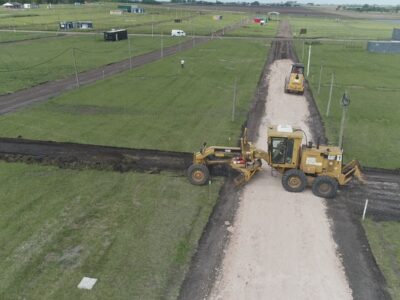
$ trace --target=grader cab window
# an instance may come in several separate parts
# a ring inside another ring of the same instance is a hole
[[[281,164],[290,163],[292,162],[293,148],[294,142],[292,139],[282,138],[273,138],[272,141],[272,163],[277,164]]]

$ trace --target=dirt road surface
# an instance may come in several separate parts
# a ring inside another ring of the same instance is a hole
[[[240,205],[233,225],[226,229],[232,233],[229,245],[226,250],[222,271],[209,299],[352,299],[352,292],[347,281],[341,261],[337,253],[326,211],[325,200],[316,197],[308,190],[299,194],[288,193],[282,188],[280,176],[273,176],[269,168],[262,173],[245,187],[242,193]],[[309,117],[307,100],[303,96],[283,94],[283,83],[291,64],[291,60],[277,60],[271,67],[266,112],[261,125],[257,147],[267,150],[266,128],[268,124],[289,124],[303,128],[309,139],[312,139],[307,121]]]

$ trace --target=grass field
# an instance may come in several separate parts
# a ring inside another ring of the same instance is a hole
[[[395,54],[384,54],[370,53],[365,50],[365,42],[324,43],[312,46],[312,61],[309,79],[316,100],[324,120],[327,135],[331,143],[337,143],[340,130],[342,108],[340,103],[343,94],[346,90],[351,100],[344,136],[343,144],[347,161],[356,157],[365,166],[378,167],[391,169],[400,168],[400,158],[397,154],[400,147],[400,121],[397,113],[400,109],[400,88],[397,82],[397,70],[395,66],[400,65],[400,56]],[[330,89],[330,81],[334,72],[334,85],[330,111],[328,118],[326,114]],[[323,69],[320,94],[318,94],[319,75],[321,64]],[[302,45],[298,44],[298,52],[301,52]]]
[[[371,39],[386,40],[391,39],[393,27],[393,24],[368,20],[361,20],[345,18],[314,18],[292,17],[287,17],[287,19],[290,23],[294,37],[303,38],[319,38],[342,39]],[[307,29],[307,34],[299,35],[301,27]]]
[[[268,37],[270,38],[275,37],[279,23],[275,21],[271,21],[266,24],[262,26],[260,24],[256,24],[251,22],[235,30],[227,32],[225,35],[228,36],[236,36],[257,37]]]
[[[39,9],[21,10],[14,10],[0,9],[0,29],[48,30],[55,31],[59,31],[59,21],[87,21],[89,20],[93,22],[93,29],[88,31],[101,31],[108,30],[112,28],[127,28],[129,33],[141,33],[170,34],[171,30],[178,28],[197,35],[207,35],[214,31],[222,28],[234,23],[240,22],[245,15],[241,13],[225,12],[217,12],[223,15],[223,19],[219,21],[212,20],[213,12],[205,11],[197,11],[181,8],[183,7],[164,7],[161,5],[139,5],[145,9],[146,14],[137,14],[125,13],[122,15],[110,15],[110,10],[116,10],[119,3],[95,3],[76,6],[72,5],[52,5],[50,9],[45,5],[41,5]],[[174,19],[181,19],[182,23],[175,23]]]
[[[115,172],[62,170],[52,167],[18,164],[9,164],[1,162],[0,177],[4,185],[0,193],[0,270],[0,298],[5,300],[12,299],[175,299],[192,254],[217,197],[220,184],[215,182],[209,187],[201,188],[188,184],[184,177],[151,175],[136,173],[119,174]],[[91,292],[80,290],[76,287],[83,276],[98,278],[98,282]]]
[[[0,32],[0,46],[1,48],[1,44],[8,43],[10,43],[18,41],[23,41],[30,40],[39,39],[57,36],[58,33],[52,32],[47,32],[49,33],[43,32],[34,33],[16,32]]]
[[[129,50],[129,44],[127,40],[116,42],[105,42],[102,35],[78,36],[55,36],[54,34],[46,38],[41,34],[42,38],[36,40],[37,34],[33,33],[32,40],[25,40],[12,43],[0,44],[0,80],[2,83],[0,87],[0,94],[11,92],[21,89],[36,85],[39,83],[62,78],[72,75],[75,71],[74,64],[74,54],[76,59],[77,71],[80,72],[104,65],[123,60],[129,57],[130,53],[133,57],[145,53],[161,48],[161,37],[146,37],[138,36],[130,37],[131,47],[131,52]],[[175,39],[171,37],[162,37],[164,47],[186,40],[184,38]],[[16,35],[14,39],[25,39],[30,35],[26,33],[21,35]],[[10,35],[2,33],[1,35],[11,39]]]
[[[388,289],[393,299],[394,300],[400,300],[400,241],[399,237],[400,227],[400,222],[374,222],[369,220],[363,224],[368,237],[369,242],[374,254],[376,260],[384,274],[388,285]]]
[[[3,116],[0,120],[0,136],[22,136],[28,138],[64,141],[158,149],[192,151],[204,141],[211,143],[236,144],[238,131],[247,113],[249,103],[266,56],[267,45],[260,41],[218,40],[184,53],[178,57],[170,57],[101,82],[67,93],[56,99],[27,109],[19,113]],[[233,90],[235,79],[237,80],[237,103],[235,121],[231,123]],[[179,62],[182,56],[185,60],[185,68],[181,69]]]
[[[164,299],[175,299],[200,235],[218,195],[221,181],[213,181],[210,187],[196,187],[189,184],[186,178],[172,174],[153,175],[86,170],[63,170],[46,166],[0,163],[0,178],[5,186],[0,192],[0,269],[0,298],[5,299]],[[170,57],[101,82],[68,93],[45,103],[0,118],[0,136],[14,136],[18,133],[25,137],[33,138],[149,148],[195,151],[206,140],[211,143],[236,144],[268,49],[263,41],[217,40],[181,54],[187,61],[183,70],[179,64],[180,57]],[[100,279],[92,292],[80,291],[76,287],[83,275]],[[237,77],[238,103],[234,122],[231,121],[233,85]]]

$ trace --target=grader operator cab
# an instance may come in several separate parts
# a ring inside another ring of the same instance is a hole
[[[268,127],[268,151],[256,149],[254,145],[247,141],[246,130],[239,147],[203,147],[201,151],[195,153],[193,163],[188,170],[188,177],[191,183],[197,185],[202,185],[208,182],[210,177],[210,170],[213,166],[224,165],[229,166],[241,174],[235,181],[238,184],[249,181],[253,175],[262,169],[262,160],[282,174],[282,185],[288,192],[301,192],[309,185],[316,196],[327,198],[335,197],[339,185],[344,185],[355,176],[362,180],[359,161],[352,161],[346,165],[342,164],[343,151],[339,148],[332,146],[313,146],[311,142],[305,145],[302,144],[304,134],[301,129],[281,125]]]
[[[287,77],[285,81],[285,85],[284,89],[285,93],[294,93],[303,94],[304,92],[304,65],[302,64],[297,63],[292,65],[291,71],[289,77]]]

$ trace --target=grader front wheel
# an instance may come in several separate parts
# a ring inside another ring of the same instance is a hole
[[[210,176],[208,168],[204,165],[198,164],[192,164],[188,169],[187,175],[190,182],[195,185],[203,185],[209,181]]]

